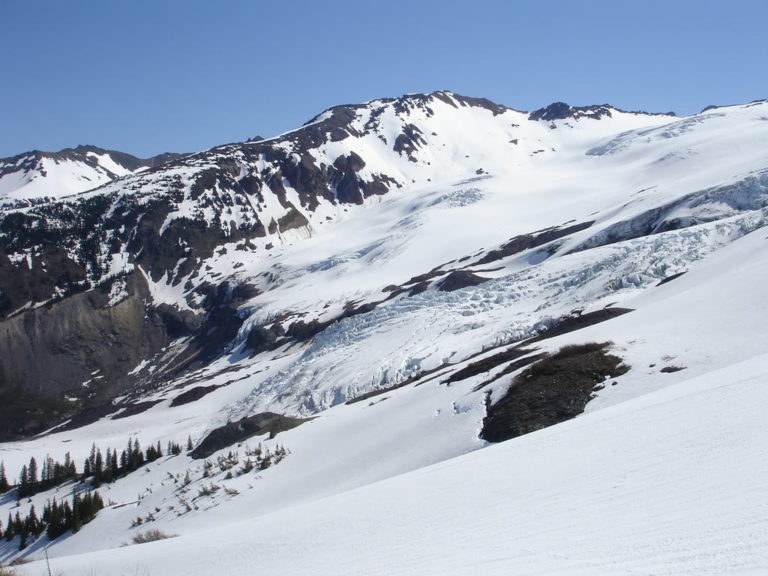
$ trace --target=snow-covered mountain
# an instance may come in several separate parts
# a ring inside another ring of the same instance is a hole
[[[47,545],[57,570],[203,574],[255,565],[285,574],[446,573],[720,574],[738,569],[757,570],[768,563],[768,523],[759,512],[767,494],[758,479],[768,471],[759,398],[768,373],[763,287],[768,277],[765,227],[768,220],[768,102],[709,109],[689,118],[624,112],[605,105],[579,108],[560,103],[529,113],[445,91],[332,108],[294,131],[267,140],[230,144],[171,161],[63,199],[4,209],[0,219],[0,389],[2,432],[7,439],[51,430],[33,438],[0,444],[0,459],[13,479],[32,456],[83,461],[93,450],[123,449],[131,437],[145,446],[192,443],[196,449],[164,457],[99,488],[109,505],[79,533],[50,542],[43,536],[22,553],[36,558]],[[87,485],[69,482],[33,495],[19,508],[26,514]],[[116,548],[152,528],[178,537],[139,547]],[[0,520],[16,510],[13,490],[0,501]],[[0,551],[7,560],[18,554],[18,537]],[[204,542],[222,551],[209,559]]]
[[[95,188],[123,176],[136,173],[162,164],[181,156],[180,154],[166,153],[146,159],[141,159],[126,153],[82,145],[71,149],[65,149],[54,153],[35,150],[12,157],[0,159],[0,206],[17,206],[54,199]]]

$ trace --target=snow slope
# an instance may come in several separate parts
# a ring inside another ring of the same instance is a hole
[[[550,348],[573,342],[614,339],[614,348],[634,369],[598,394],[584,417],[424,469],[485,445],[475,437],[482,415],[482,394],[470,392],[476,379],[445,386],[433,381],[387,393],[384,398],[326,410],[316,420],[264,442],[285,444],[292,453],[280,464],[253,477],[201,479],[200,464],[178,456],[148,466],[148,471],[101,489],[118,507],[104,511],[77,536],[50,544],[54,567],[68,573],[92,570],[106,574],[127,572],[209,574],[214,564],[236,570],[251,562],[286,573],[412,573],[416,571],[466,573],[482,568],[498,574],[519,571],[546,574],[705,573],[758,573],[766,564],[768,525],[764,515],[766,450],[761,406],[768,370],[761,285],[768,281],[767,235],[764,228],[743,237],[676,280],[646,291],[634,299],[634,313],[549,341]],[[57,447],[86,455],[93,437],[119,447],[126,436],[177,438],[216,409],[215,394],[169,420],[162,410],[16,445],[20,463],[29,453]],[[192,493],[213,480],[241,492],[236,496],[200,502],[200,510],[177,517],[164,509],[177,504],[178,485],[168,481],[168,474],[182,475],[188,468],[193,471]],[[130,529],[131,520],[159,508],[163,511],[150,526],[181,537],[161,543],[114,549],[148,526]],[[666,375],[659,369],[674,362],[687,369]],[[13,458],[11,445],[4,447],[3,459]]]
[[[158,404],[123,419],[104,418],[85,427],[0,445],[0,458],[12,476],[33,456],[86,458],[92,445],[121,449],[131,437],[143,444],[201,438],[224,423],[267,410],[313,418],[297,428],[223,449],[209,461],[237,450],[241,463],[247,448],[285,446],[290,454],[274,467],[229,478],[223,469],[205,477],[205,464],[186,455],[166,457],[100,490],[111,505],[76,536],[35,543],[25,554],[39,559],[46,545],[56,572],[111,574],[206,574],[242,570],[289,574],[756,574],[768,571],[767,456],[762,410],[768,374],[765,286],[768,281],[767,103],[717,109],[686,119],[614,113],[612,117],[533,121],[517,111],[470,110],[483,135],[466,138],[444,157],[438,150],[461,135],[460,106],[434,102],[434,115],[420,118],[423,133],[435,139],[417,151],[418,162],[383,154],[400,126],[384,101],[377,133],[352,139],[372,176],[382,170],[412,184],[352,206],[326,202],[305,213],[309,224],[266,251],[237,251],[233,242],[207,259],[187,282],[148,278],[155,300],[193,308],[191,285],[205,282],[255,285],[262,291],[237,309],[246,322],[219,358],[138,397]],[[632,369],[595,393],[583,416],[492,447],[478,437],[488,400],[500,399],[520,369],[475,390],[503,367],[448,384],[449,375],[524,338],[544,333],[574,310],[593,311],[609,306],[631,308],[624,316],[534,344],[538,352],[554,351],[565,345],[607,341]],[[336,321],[311,337],[252,355],[245,343],[254,327],[334,319],[349,305],[371,304],[372,310]],[[447,293],[431,277],[421,292],[387,297],[419,274],[466,270],[488,281]],[[556,240],[489,260],[512,237],[576,223],[585,225]],[[161,542],[120,548],[134,536],[153,527],[178,537]],[[164,176],[149,174],[128,179],[138,186],[120,192],[124,197],[146,195]],[[135,371],[149,374],[186,344],[178,341],[157,358],[147,358]],[[191,404],[172,406],[174,398],[201,385],[219,387]],[[70,485],[20,503],[20,510],[71,494]],[[458,163],[469,149],[482,158],[482,175]],[[409,380],[410,384],[350,405],[345,400]],[[344,151],[337,140],[316,154],[330,162]],[[198,165],[169,168],[187,186]],[[369,124],[378,104],[358,111],[357,130]],[[16,509],[15,499],[0,499],[0,520]],[[17,549],[0,542],[0,562],[17,556]],[[512,130],[520,140],[499,151]],[[23,566],[23,574],[39,574],[41,565]],[[195,210],[186,192],[180,210]]]
[[[767,401],[768,356],[762,355],[623,404],[468,455],[346,493],[189,536],[182,536],[162,542],[53,559],[53,567],[66,573],[197,575],[259,571],[289,575],[312,574],[513,574],[763,574],[768,567],[768,526],[764,483],[768,462],[762,405]],[[22,574],[37,574],[44,567],[34,564],[23,567]]]

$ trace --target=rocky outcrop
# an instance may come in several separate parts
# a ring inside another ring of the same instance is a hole
[[[55,412],[39,418],[38,428],[43,429],[84,408],[102,403],[131,387],[136,380],[129,373],[143,360],[156,353],[170,342],[169,324],[177,331],[184,321],[179,314],[167,309],[160,311],[146,308],[145,301],[150,297],[142,275],[134,273],[99,287],[19,314],[0,322],[0,395],[7,395],[10,401],[54,399],[64,403]],[[109,301],[113,282],[122,282],[123,297],[119,302]]]
[[[269,412],[265,412],[244,418],[235,422],[231,422],[210,432],[194,450],[190,452],[190,456],[195,459],[205,458],[217,451],[254,436],[268,434],[273,438],[280,432],[292,429],[306,421],[305,419],[292,418]]]
[[[556,102],[533,112],[529,116],[529,120],[536,121],[542,120],[550,122],[556,120],[588,118],[595,119],[599,119],[605,116],[612,117],[612,109],[608,104],[584,107],[574,107],[562,102]]]
[[[607,378],[615,378],[630,370],[619,357],[607,353],[609,343],[591,343],[587,344],[567,346],[530,366],[515,378],[504,395],[494,403],[488,402],[486,416],[483,421],[481,437],[491,442],[499,442],[568,420],[583,412],[586,405]]]
[[[78,294],[55,303],[34,309],[0,322],[0,349],[6,386],[20,387],[40,394],[60,394],[79,386],[88,391],[87,395],[97,394],[100,388],[112,388],[115,382],[150,353],[166,344],[165,329],[158,315],[145,318],[144,298],[148,296],[145,286],[136,274],[126,278],[126,289],[131,292],[120,302],[110,306],[106,288]]]
[[[437,283],[437,289],[446,292],[450,292],[464,288],[479,285],[489,280],[466,270],[457,270],[451,272],[443,279]]]
[[[402,133],[396,138],[393,150],[399,154],[404,155],[412,162],[417,162],[415,155],[416,151],[427,142],[423,139],[421,130],[416,126],[412,124],[408,124],[403,127]]]
[[[589,221],[562,227],[555,227],[537,231],[529,234],[523,234],[512,238],[497,249],[489,252],[476,262],[476,264],[484,264],[491,263],[527,250],[541,246],[588,228],[595,222]]]

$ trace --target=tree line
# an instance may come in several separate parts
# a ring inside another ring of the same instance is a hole
[[[84,460],[83,473],[78,473],[77,466],[68,452],[63,463],[55,460],[49,456],[44,459],[41,467],[33,456],[22,468],[17,485],[11,485],[7,478],[4,463],[0,461],[0,493],[5,493],[16,487],[18,498],[25,498],[61,485],[71,480],[85,482],[90,478],[91,486],[96,489],[103,483],[110,483],[134,471],[143,465],[161,458],[164,454],[160,443],[150,446],[143,451],[138,439],[129,439],[126,448],[118,455],[117,450],[108,448],[105,453],[93,443],[89,457]],[[177,455],[182,452],[181,444],[168,441],[166,454]],[[187,446],[191,450],[191,439],[188,439]]]
[[[7,523],[4,530],[0,520],[0,538],[5,538],[9,543],[19,536],[19,550],[23,550],[45,532],[49,539],[53,540],[71,530],[75,534],[82,526],[90,522],[104,506],[103,500],[97,491],[89,491],[84,494],[74,493],[71,505],[68,500],[61,504],[55,500],[46,502],[41,519],[38,515],[33,504],[24,519],[18,511],[13,515],[9,512]]]
[[[93,444],[89,455],[84,461],[81,474],[69,453],[65,455],[64,461],[60,462],[47,455],[40,466],[34,456],[23,466],[16,484],[8,482],[4,462],[0,462],[0,495],[16,489],[18,499],[27,498],[70,481],[90,482],[87,492],[74,491],[71,501],[58,502],[55,498],[44,505],[42,517],[38,516],[35,506],[31,506],[28,513],[22,517],[18,510],[13,516],[10,512],[5,526],[0,519],[0,537],[10,542],[19,536],[19,549],[23,550],[44,533],[52,540],[70,531],[77,533],[83,525],[91,521],[104,506],[102,498],[95,489],[103,483],[110,483],[136,470],[143,465],[161,458],[164,454],[160,442],[143,450],[138,439],[129,439],[126,447],[118,454],[117,450],[108,448],[104,453]],[[181,444],[169,441],[166,448],[166,454],[177,455],[182,452]],[[187,449],[192,450],[191,438],[187,439]]]

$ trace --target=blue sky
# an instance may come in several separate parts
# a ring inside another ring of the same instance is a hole
[[[79,144],[92,144],[145,156],[167,151],[193,151],[258,135],[270,136],[296,127],[329,106],[442,89],[487,98],[518,109],[531,110],[558,100],[580,105],[608,102],[620,108],[691,114],[710,104],[740,103],[768,97],[768,79],[766,75],[768,3],[763,0],[634,2],[527,0],[424,1],[296,0],[290,2],[231,0],[204,1],[194,0],[0,0],[0,158],[32,149],[55,150]]]

